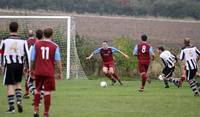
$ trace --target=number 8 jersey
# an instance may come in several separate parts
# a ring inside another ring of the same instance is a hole
[[[151,57],[151,53],[153,53],[153,48],[150,46],[151,45],[145,42],[141,42],[137,45],[136,46],[134,50],[134,55],[137,55],[138,59],[138,62],[141,64],[149,64],[150,62]]]
[[[61,60],[60,55],[59,49],[58,45],[53,42],[50,40],[40,40],[42,41],[37,41],[31,52],[31,61],[32,61],[36,64],[34,66],[35,71],[34,75],[37,76],[45,76],[54,77],[54,67],[55,61],[57,61]]]

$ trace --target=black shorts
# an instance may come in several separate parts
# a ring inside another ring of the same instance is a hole
[[[197,71],[197,69],[192,69],[194,70],[186,70],[186,77],[188,81],[193,79],[196,75]]]
[[[170,67],[165,67],[162,72],[163,73],[165,78],[169,78],[172,77],[173,73],[175,69],[175,67],[169,68]]]
[[[7,64],[4,69],[5,69],[4,72],[4,77],[3,84],[6,85],[15,85],[15,84],[20,82],[22,81],[23,69],[23,64],[20,64],[14,63],[12,64]]]

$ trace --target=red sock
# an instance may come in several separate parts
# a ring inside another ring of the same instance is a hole
[[[121,78],[115,73],[111,75],[117,80],[119,80]]]
[[[44,98],[44,104],[45,110],[44,111],[44,115],[48,115],[49,110],[51,102],[51,95],[45,95]]]
[[[40,92],[39,94],[35,94],[34,97],[34,111],[38,113],[39,112],[39,108],[40,98]]]
[[[109,78],[111,81],[112,79],[112,78],[111,74],[108,73],[104,75]]]
[[[148,75],[144,74],[140,77],[142,77],[142,87],[140,88],[144,89],[146,83],[147,77],[147,76]]]
[[[185,77],[181,77],[180,82],[181,80],[181,83],[185,81],[187,79]]]

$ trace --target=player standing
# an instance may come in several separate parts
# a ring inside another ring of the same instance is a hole
[[[103,41],[102,43],[102,47],[101,47],[97,49],[93,52],[92,53],[89,57],[85,58],[88,60],[96,54],[100,54],[103,61],[103,69],[102,67],[103,72],[105,75],[106,76],[111,80],[112,80],[112,84],[113,86],[116,82],[116,80],[121,84],[119,85],[123,85],[123,84],[120,79],[120,78],[117,74],[115,70],[115,65],[113,57],[113,53],[118,52],[124,56],[124,57],[128,59],[129,58],[128,55],[127,55],[121,51],[113,47],[110,47],[108,46],[108,42],[107,41]]]
[[[16,101],[18,109],[18,112],[21,113],[23,112],[22,99],[22,90],[21,83],[22,79],[24,62],[27,61],[26,62],[28,68],[29,66],[28,57],[29,59],[28,48],[27,42],[20,37],[17,33],[18,29],[18,23],[16,22],[11,22],[9,26],[10,32],[10,36],[9,36],[3,40],[2,41],[0,46],[0,50],[4,51],[3,52],[4,64],[4,77],[3,84],[7,86],[7,90],[8,96],[7,95],[8,101],[8,103],[9,107],[7,111],[9,113],[15,112],[14,105],[15,99],[15,95],[16,97]]]
[[[194,77],[196,76],[198,63],[197,60],[200,55],[200,51],[197,48],[197,47],[191,45],[190,43],[190,39],[188,38],[187,37],[184,41],[184,46],[181,51],[180,56],[180,60],[181,60],[185,62],[186,70],[186,79],[188,82],[194,94],[194,96],[199,96],[199,90],[197,86],[197,83]]]
[[[58,45],[56,44],[52,41],[53,31],[51,28],[48,28],[44,30],[44,39],[35,43],[35,45],[32,50],[31,55],[31,72],[32,74],[34,69],[35,82],[36,86],[36,88],[34,98],[34,117],[39,117],[39,112],[40,92],[43,86],[44,88],[44,117],[49,117],[49,112],[51,101],[51,92],[55,90],[55,80],[54,76],[55,68],[54,70],[55,64],[58,66],[58,70],[59,74],[58,76],[61,80],[62,78],[62,67],[60,54]]]
[[[169,88],[169,86],[168,82],[170,82],[175,83],[173,84],[179,87],[179,80],[177,79],[172,78],[175,68],[175,64],[176,64],[178,60],[176,56],[177,55],[172,54],[170,51],[166,50],[165,49],[163,46],[161,46],[157,48],[157,50],[160,55],[160,57],[165,67],[164,68],[162,72],[163,75],[161,75],[165,78],[163,78],[165,86],[165,88]]]
[[[153,49],[147,42],[148,37],[146,35],[142,35],[141,38],[141,42],[140,42],[135,46],[133,54],[136,56],[137,56],[138,60],[138,66],[141,78],[141,86],[139,90],[141,92],[145,91],[144,90],[145,85],[147,80],[148,80],[150,84],[150,78],[149,80],[148,75],[147,73],[149,65],[151,60],[151,56],[152,56],[152,60],[154,60],[155,55],[153,51]]]

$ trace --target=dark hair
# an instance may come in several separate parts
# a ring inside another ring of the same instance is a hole
[[[47,28],[45,29],[43,35],[44,33],[44,37],[49,38],[53,35],[53,29],[51,28]]]
[[[185,46],[190,46],[190,38],[185,38],[184,41]]]
[[[10,32],[17,32],[18,30],[18,23],[16,22],[11,22],[9,26]]]
[[[162,46],[160,46],[159,45],[158,50],[165,51],[165,48]]]
[[[36,36],[40,41],[43,37],[43,31],[39,29],[36,31]]]
[[[107,43],[109,42],[105,40],[101,43]]]
[[[141,40],[143,41],[147,41],[148,38],[147,35],[146,36],[145,34],[141,36]]]

